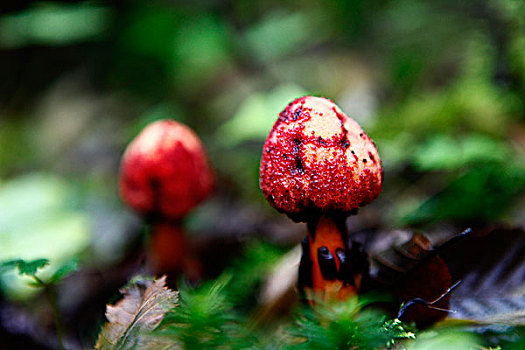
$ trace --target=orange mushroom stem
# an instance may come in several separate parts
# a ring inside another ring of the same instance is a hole
[[[345,283],[344,278],[338,271],[342,271],[342,266],[346,263],[347,245],[347,236],[346,227],[341,220],[336,221],[324,215],[319,218],[313,230],[309,228],[309,257],[313,263],[312,266],[312,289],[315,291],[321,291],[324,295],[335,296],[339,299],[345,299],[351,294],[356,294],[359,288],[353,283]]]
[[[178,223],[161,221],[154,223],[151,231],[149,247],[150,255],[150,262],[151,269],[157,273],[166,273],[176,276],[184,272],[190,281],[197,280],[201,273],[201,265],[192,255],[188,248],[189,244],[187,236],[182,226]]]

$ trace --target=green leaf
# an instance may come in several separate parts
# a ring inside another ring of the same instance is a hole
[[[57,283],[61,281],[62,279],[78,269],[79,263],[77,259],[73,259],[68,262],[57,270],[49,279],[50,283]]]
[[[12,260],[2,263],[1,268],[12,268],[16,267],[18,269],[18,273],[21,275],[31,276],[35,276],[38,270],[43,268],[49,265],[49,260],[45,259],[39,259],[31,261],[26,261],[20,259],[16,260]]]

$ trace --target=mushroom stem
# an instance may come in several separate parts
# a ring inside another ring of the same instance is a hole
[[[183,273],[192,282],[198,281],[202,274],[202,266],[199,260],[193,255],[190,243],[180,221],[158,221],[152,224],[152,231],[149,248],[150,264],[151,268],[155,275],[168,274],[168,283],[174,287],[176,284],[176,277]]]
[[[300,269],[300,281],[309,281],[309,286],[311,290],[306,292],[314,295],[307,295],[307,298],[310,302],[316,299],[329,300],[337,299],[342,300],[358,293],[360,285],[360,275],[355,276],[347,274],[356,267],[348,266],[350,262],[348,243],[348,234],[345,222],[346,216],[332,216],[322,215],[315,220],[308,221],[308,240],[307,247],[303,244],[303,249],[309,252],[303,251],[303,256],[307,254],[311,263],[311,270]],[[303,276],[308,273],[312,276]]]
[[[182,272],[184,263],[184,257],[187,253],[187,248],[188,244],[186,235],[182,227],[179,222],[171,222],[161,221],[153,224],[149,247],[150,251],[150,263],[153,271],[157,274],[170,272],[174,272],[178,273]]]

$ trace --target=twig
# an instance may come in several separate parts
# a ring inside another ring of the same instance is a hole
[[[457,311],[445,309],[434,306],[437,303],[447,295],[463,281],[460,280],[453,285],[449,288],[442,294],[436,299],[430,302],[424,300],[420,298],[411,299],[407,302],[402,304],[398,313],[397,319],[400,319],[405,313],[409,307],[418,304],[422,305],[429,309],[451,313],[455,313]]]

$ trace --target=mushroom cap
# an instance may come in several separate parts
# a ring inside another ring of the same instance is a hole
[[[267,200],[278,210],[285,213],[296,221],[307,221],[309,216],[315,214],[346,214],[374,200],[381,192],[383,175],[381,161],[374,143],[354,119],[347,117],[333,101],[320,97],[306,96],[294,100],[281,112],[264,145],[260,167],[260,186]]]
[[[197,135],[188,127],[173,120],[160,120],[150,124],[129,144],[122,158],[119,177],[119,188],[121,198],[133,209],[145,216],[157,216],[167,219],[176,220],[181,218],[210,194],[214,185],[214,175],[209,165],[203,145]]]

